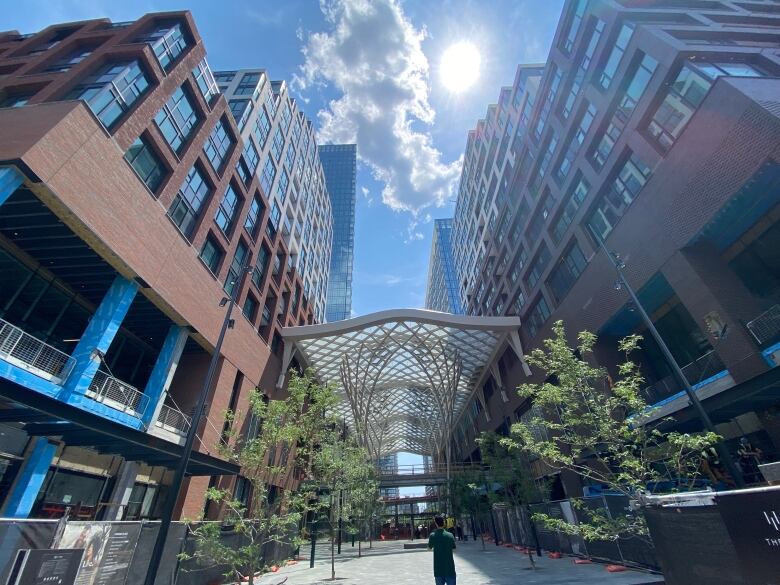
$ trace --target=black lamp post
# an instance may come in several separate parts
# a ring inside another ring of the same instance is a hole
[[[616,285],[617,289],[625,288],[648,330],[660,349],[675,378],[682,386],[704,428],[710,432],[717,433],[709,416],[685,375],[640,302],[635,292],[629,283],[623,271],[625,265],[620,256],[609,251],[603,241],[597,234],[593,233],[593,237],[604,251],[608,259],[617,272],[618,278]],[[720,457],[738,488],[743,488],[745,484],[741,471],[734,462],[730,453],[722,440],[718,440],[715,446]]]
[[[227,305],[227,309],[214,351],[211,358],[209,368],[196,405],[180,459],[177,466],[171,486],[166,496],[161,516],[161,522],[146,574],[145,585],[154,585],[161,561],[174,511],[194,445],[198,428],[205,406],[219,359],[221,349],[227,329],[232,328],[234,323],[231,316],[236,301],[235,297],[240,290],[243,282],[244,275],[252,272],[252,268],[245,265],[231,283],[232,287],[229,297],[223,297],[219,304],[220,308]]]

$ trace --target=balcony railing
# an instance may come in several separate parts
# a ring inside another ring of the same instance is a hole
[[[26,370],[33,374],[57,384],[61,384],[65,379],[74,365],[75,361],[71,356],[47,344],[19,328],[0,318],[0,357],[6,361]]]
[[[779,339],[780,337],[780,305],[775,305],[754,319],[747,323],[747,327],[760,346],[765,346]]]
[[[681,368],[686,378],[691,385],[695,385],[707,379],[724,370],[725,366],[715,351],[711,350],[693,362]],[[650,404],[655,404],[682,391],[683,389],[673,376],[670,375],[645,388],[645,392],[647,399]]]
[[[113,377],[102,370],[98,370],[85,394],[96,401],[116,410],[138,417],[142,416],[148,407],[149,397],[136,388]]]
[[[156,422],[156,425],[184,436],[188,433],[191,423],[191,418],[186,415],[176,408],[167,404],[163,404]]]

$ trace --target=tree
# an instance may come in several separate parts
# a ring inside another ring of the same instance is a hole
[[[469,516],[472,522],[472,528],[476,530],[475,518],[485,509],[486,500],[481,494],[485,485],[486,477],[482,469],[463,471],[453,474],[445,487],[448,493],[446,495],[451,507],[453,515],[457,518],[465,515]],[[484,537],[480,531],[483,551],[485,547]]]
[[[619,348],[626,358],[618,367],[618,377],[613,381],[606,371],[589,363],[597,337],[589,332],[579,333],[576,349],[569,346],[562,321],[557,321],[553,328],[553,337],[544,342],[545,350],[536,349],[528,357],[528,362],[547,373],[547,381],[541,384],[525,384],[519,387],[519,396],[533,400],[536,413],[528,423],[515,423],[510,437],[500,440],[506,447],[538,457],[552,467],[567,469],[631,499],[648,490],[648,486],[663,481],[670,481],[687,490],[698,476],[702,452],[719,439],[715,433],[695,433],[664,432],[659,423],[647,424],[643,421],[651,411],[642,395],[643,380],[638,366],[629,359],[642,339],[634,334],[619,341]],[[576,526],[544,514],[537,514],[533,517],[550,528],[581,536],[587,540],[616,539],[622,535],[649,536],[642,515],[613,518],[604,510],[586,512],[581,502],[576,501],[581,522]]]
[[[250,410],[246,432],[241,433],[235,428],[240,415],[229,411],[225,413],[227,427],[220,455],[241,466],[242,481],[249,485],[240,499],[230,490],[211,487],[205,497],[223,507],[224,519],[222,523],[206,522],[192,525],[197,547],[193,557],[200,562],[226,566],[226,575],[241,580],[247,576],[249,585],[253,585],[255,573],[264,568],[263,551],[269,543],[277,543],[298,547],[302,541],[297,529],[316,499],[307,487],[311,482],[302,482],[296,491],[285,490],[282,499],[274,502],[269,485],[283,483],[291,472],[294,482],[312,477],[313,456],[320,444],[328,439],[336,422],[332,411],[337,399],[331,387],[318,384],[310,373],[300,376],[292,372],[285,400],[269,400],[256,389],[250,396]],[[223,525],[229,525],[241,541],[237,544],[222,537]]]

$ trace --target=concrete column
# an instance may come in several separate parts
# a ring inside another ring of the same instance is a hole
[[[703,242],[677,252],[663,267],[662,272],[683,304],[705,334],[736,382],[743,382],[767,370],[768,366],[760,354],[759,349],[743,324],[757,316],[766,308],[748,290],[733,271],[720,257],[720,252],[709,243]],[[719,340],[707,326],[714,316],[728,327],[725,339]]]
[[[36,437],[32,447],[29,451],[7,498],[3,516],[10,518],[28,518],[38,494],[42,486],[57,449],[57,446],[43,437]]]
[[[17,189],[23,183],[23,175],[13,167],[0,167],[0,206],[4,204],[7,200]]]
[[[95,375],[101,362],[96,352],[106,354],[123,320],[127,313],[138,289],[138,284],[118,275],[107,292],[96,312],[91,318],[72,355],[76,362],[64,384],[59,398],[66,401],[71,394],[84,394]]]
[[[109,500],[110,506],[106,507],[106,511],[103,520],[108,521],[115,521],[122,520],[132,492],[137,474],[138,468],[138,463],[133,461],[124,461],[120,467],[118,473],[113,491]]]
[[[157,419],[176,370],[188,336],[188,327],[174,325],[170,327],[143,393],[149,397],[147,405],[142,417],[142,421],[147,428]]]

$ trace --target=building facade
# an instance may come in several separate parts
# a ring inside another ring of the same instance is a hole
[[[598,242],[624,258],[628,280],[733,452],[740,437],[747,436],[772,461],[780,454],[780,353],[780,247],[780,122],[777,97],[780,93],[780,17],[773,2],[695,1],[574,0],[567,2],[546,64],[523,82],[520,72],[512,88],[502,90],[498,103],[469,135],[452,233],[462,301],[468,315],[520,314],[525,351],[541,346],[555,321],[562,319],[572,340],[581,329],[598,333],[597,361],[616,376],[617,340],[628,333],[647,333],[624,292],[614,288],[616,276]],[[512,389],[522,382],[544,380],[540,371],[527,378],[518,360],[507,351],[454,429],[453,448],[461,460],[480,459],[473,437],[484,430],[506,433],[512,423],[527,420],[532,404],[520,400]],[[680,430],[702,429],[654,342],[645,334],[641,359],[648,403],[658,406],[657,416],[673,415]],[[582,494],[579,478],[556,474],[552,498]],[[536,467],[538,477],[555,472]],[[503,169],[493,162],[506,159]]]
[[[380,458],[377,463],[377,467],[388,474],[394,474],[398,473],[398,453],[388,455]],[[391,487],[387,488],[380,488],[380,497],[387,499],[398,499],[400,496],[400,489],[397,487]]]
[[[434,223],[426,293],[426,300],[425,305],[427,309],[455,314],[462,314],[463,312],[456,268],[454,262],[452,243],[452,219],[436,219]]]
[[[325,176],[328,194],[333,212],[333,242],[329,274],[326,311],[326,322],[332,322],[350,318],[352,306],[352,286],[354,255],[356,192],[357,145],[320,145],[319,154]]]
[[[271,206],[269,220],[281,232],[289,253],[287,257],[288,266],[299,274],[303,282],[303,294],[312,306],[315,319],[319,322],[324,322],[333,233],[331,203],[326,187],[322,165],[317,154],[318,149],[313,125],[298,108],[284,81],[271,81],[264,70],[217,71],[214,76],[220,91],[227,99],[229,108],[244,141],[244,149],[238,172],[248,178],[257,173],[263,190]]]
[[[204,495],[209,485],[232,489],[239,499],[245,495],[240,469],[216,456],[218,444],[230,436],[224,411],[239,411],[234,426],[251,433],[252,418],[247,416],[249,393],[258,388],[271,399],[284,396],[275,390],[282,350],[280,328],[315,321],[314,299],[304,293],[305,284],[274,206],[275,201],[210,71],[203,42],[188,11],[145,15],[136,22],[113,23],[105,19],[55,25],[33,34],[0,32],[0,419],[0,479],[4,517],[59,517],[69,506],[77,518],[154,518],[168,488],[225,316],[228,297],[237,301],[227,333],[176,515],[184,517],[215,517],[219,511],[207,508]],[[310,128],[296,115],[295,124],[312,144]],[[285,102],[276,91],[272,100],[286,112]],[[326,198],[320,210],[327,221]]]

